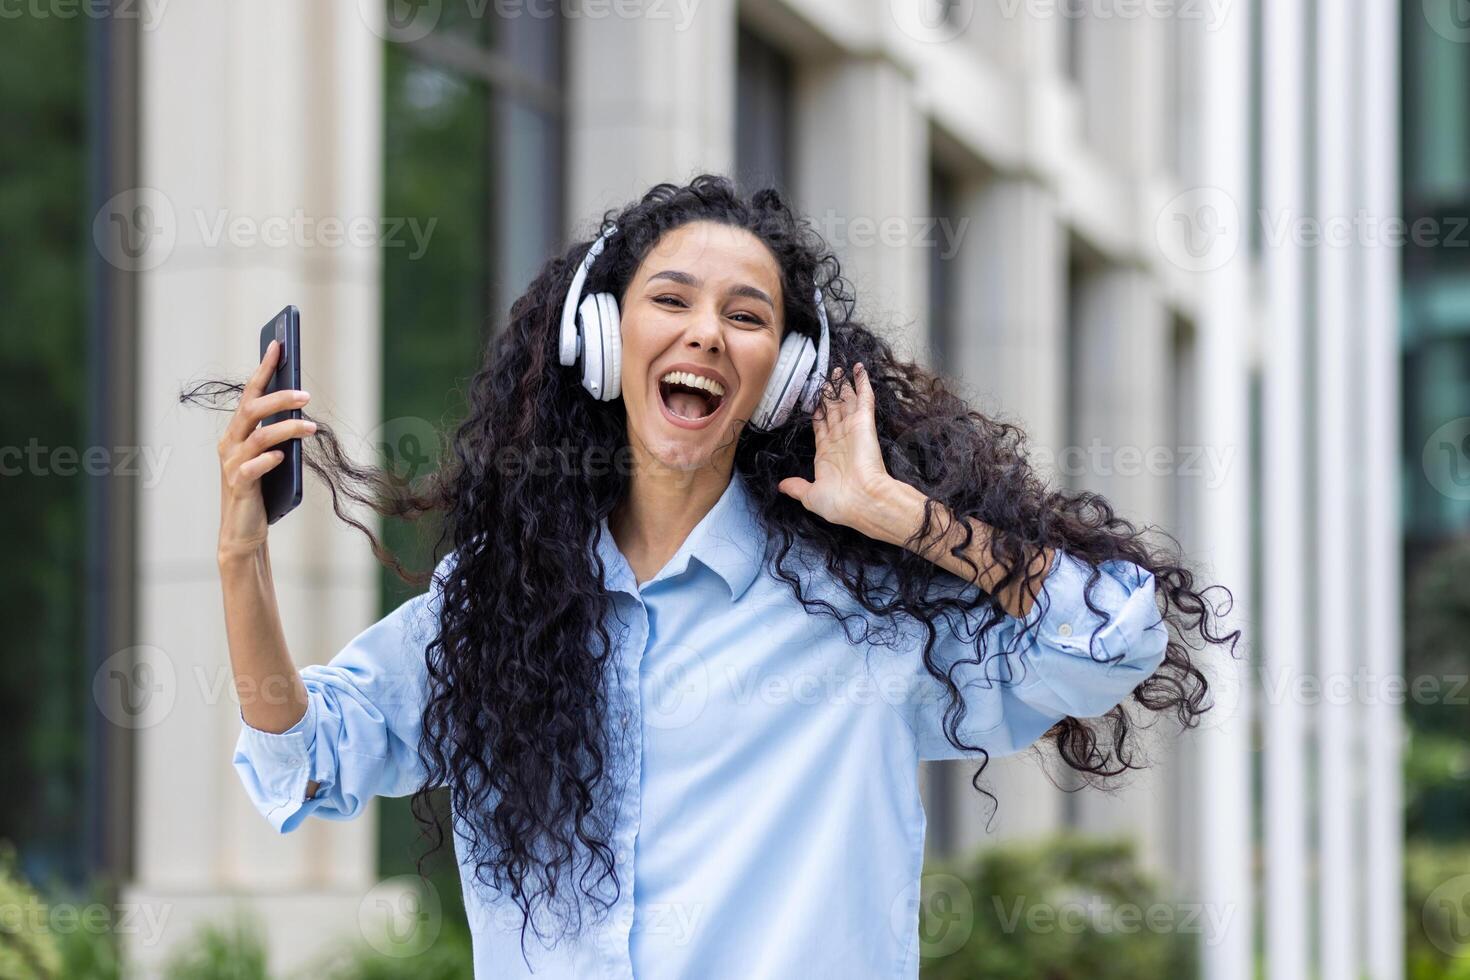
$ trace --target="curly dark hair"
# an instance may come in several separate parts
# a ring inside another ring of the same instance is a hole
[[[468,411],[439,470],[411,485],[346,457],[328,425],[304,443],[307,465],[330,489],[336,513],[368,535],[378,559],[419,585],[433,573],[408,571],[342,504],[364,503],[386,517],[443,516],[435,553],[454,552],[443,579],[439,634],[426,650],[428,681],[420,756],[429,778],[413,800],[414,814],[437,851],[444,837],[427,795],[447,785],[478,879],[504,892],[522,910],[522,951],[528,924],[564,897],[563,873],[582,868],[578,882],[600,917],[612,907],[595,892],[605,878],[620,890],[610,838],[607,655],[615,648],[606,625],[613,610],[600,559],[588,545],[628,489],[626,466],[505,466],[550,450],[606,460],[624,458],[629,444],[623,403],[593,400],[557,358],[562,303],[590,239],[549,259],[511,308],[508,326],[493,338],[470,385]],[[1152,572],[1170,636],[1162,666],[1131,693],[1131,703],[1192,728],[1208,707],[1206,677],[1190,657],[1189,635],[1234,649],[1240,630],[1225,634],[1173,538],[1153,543],[1097,493],[1049,489],[1028,464],[1021,428],[974,411],[937,374],[896,356],[890,345],[854,317],[855,296],[823,238],[771,188],[743,197],[727,177],[703,173],[684,186],[660,182],[636,202],[602,215],[618,227],[590,273],[584,293],[607,291],[621,297],[645,255],[669,231],[692,221],[712,221],[749,230],[767,246],[780,268],[785,327],[816,338],[819,327],[810,299],[819,286],[830,305],[831,364],[850,380],[855,362],[865,364],[875,396],[877,430],[889,472],[962,518],[975,517],[991,527],[990,557],[1010,570],[994,591],[966,599],[936,585],[955,576],[913,552],[828,523],[776,489],[781,479],[812,472],[815,445],[810,415],[798,410],[773,430],[746,424],[738,433],[732,478],[744,481],[769,535],[767,559],[808,611],[843,618],[829,603],[804,594],[801,575],[786,564],[795,546],[820,556],[833,579],[873,617],[909,616],[932,624],[951,613],[988,620],[976,638],[975,660],[1012,654],[988,649],[985,638],[1003,610],[996,596],[1018,581],[1030,588],[1045,572],[1028,559],[1041,547],[1058,548],[1092,566],[1120,558]],[[1063,718],[1036,744],[1091,780],[1138,768],[1126,702],[1097,719]],[[934,658],[935,629],[925,629],[924,667],[949,689],[945,737],[980,761],[971,783],[978,791],[988,754],[958,738],[966,708],[956,685]],[[566,922],[580,931],[582,902],[572,891]],[[927,540],[940,520],[930,503],[920,533]]]

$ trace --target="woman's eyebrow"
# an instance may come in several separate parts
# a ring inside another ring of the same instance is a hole
[[[696,288],[702,285],[702,281],[698,277],[681,270],[668,269],[655,273],[649,277],[649,282],[658,279],[666,279]],[[764,302],[774,310],[775,306],[773,301],[766,292],[754,286],[741,283],[731,288],[731,293],[738,296],[743,296]]]

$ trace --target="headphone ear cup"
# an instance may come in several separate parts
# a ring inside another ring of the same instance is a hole
[[[602,342],[604,354],[603,363],[605,370],[601,399],[607,401],[619,398],[621,391],[621,339],[620,312],[614,294],[604,292],[595,295],[599,308],[599,320],[602,332]]]
[[[781,346],[777,362],[752,419],[757,426],[767,429],[781,425],[786,421],[816,358],[816,352],[808,338],[797,332],[788,333]]]
[[[595,294],[587,294],[578,306],[577,322],[582,340],[581,375],[581,385],[599,401],[603,396],[606,359],[608,355],[605,346],[605,332],[602,326],[602,309]]]
[[[585,295],[579,306],[576,317],[576,328],[581,339],[582,387],[599,400],[613,400],[621,394],[621,344],[620,317],[615,295],[605,292]]]

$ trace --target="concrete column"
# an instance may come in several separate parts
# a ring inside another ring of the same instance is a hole
[[[380,416],[380,260],[376,241],[356,246],[342,231],[356,221],[380,231],[382,36],[363,20],[358,4],[297,6],[285,0],[243,4],[208,1],[173,7],[141,36],[141,196],[152,211],[155,247],[140,267],[139,439],[169,452],[161,480],[140,490],[138,517],[138,642],[148,647],[163,706],[137,733],[136,872],[123,900],[160,912],[165,929],[157,943],[131,933],[128,960],[150,970],[203,920],[221,917],[236,900],[258,914],[270,933],[273,970],[290,969],[337,938],[357,938],[358,907],[375,878],[376,828],[372,813],[347,824],[316,820],[281,838],[251,806],[229,762],[241,726],[224,632],[215,550],[219,522],[217,442],[225,416],[177,403],[180,386],[201,377],[244,377],[257,361],[259,328],[289,302],[302,310],[304,385],[314,396],[309,412],[361,433],[371,430]],[[334,518],[320,486],[308,476],[303,505],[271,530],[272,564],[290,650],[298,665],[329,660],[351,637],[377,619],[376,563],[361,538]]]
[[[1304,306],[1305,250],[1289,241],[1265,250],[1262,257],[1267,289],[1264,331],[1262,457],[1268,479],[1263,485],[1262,671],[1265,692],[1287,690],[1311,668],[1307,654],[1307,587],[1302,570],[1307,568],[1307,407]],[[1311,975],[1311,898],[1307,876],[1310,857],[1306,788],[1309,780],[1305,707],[1297,696],[1267,696],[1262,703],[1264,935],[1267,977],[1305,977]],[[1263,105],[1263,208],[1272,216],[1301,212],[1305,205],[1306,13],[1300,0],[1264,7],[1263,85],[1274,95]]]
[[[843,275],[853,283],[858,297],[858,316],[892,343],[900,356],[922,361],[927,351],[924,313],[928,307],[928,250],[943,246],[928,207],[928,129],[915,99],[912,79],[891,62],[878,56],[854,57],[804,66],[798,73],[795,119],[794,192],[798,209],[810,216],[840,259]]]
[[[977,179],[961,190],[956,224],[965,223],[954,276],[955,308],[953,374],[961,379],[975,408],[1020,424],[1029,438],[1035,464],[1048,480],[1055,477],[1053,462],[1065,437],[1061,395],[1065,372],[1064,298],[1067,292],[1067,245],[1053,193],[1042,184],[1021,178]],[[988,833],[980,804],[990,807],[968,784],[973,765],[941,762],[965,819],[957,821],[957,843],[964,849],[1011,838],[1037,836],[1058,830],[1062,824],[1064,794],[1054,786],[1032,753],[992,761],[984,776],[1000,803]]]
[[[1085,103],[1085,125],[1088,141],[1113,165],[1128,174],[1147,175],[1161,168],[1165,89],[1164,69],[1167,22],[1158,16],[1127,14],[1117,8],[1117,0],[1098,0],[1087,6],[1090,15],[1078,21],[1080,53],[1080,81]]]
[[[1140,525],[1161,521],[1169,506],[1168,481],[1171,475],[1166,394],[1169,388],[1169,319],[1155,284],[1140,270],[1123,267],[1104,269],[1085,275],[1077,290],[1075,372],[1076,427],[1064,463],[1072,473],[1080,463],[1081,471],[1073,478],[1078,487],[1102,492],[1121,515]],[[1115,794],[1084,791],[1074,800],[1081,828],[1092,833],[1135,837],[1141,861],[1167,877],[1169,868],[1165,818],[1169,808],[1164,772],[1167,743],[1141,730],[1135,735],[1146,748],[1154,766],[1128,776],[1127,788]]]
[[[1144,272],[1127,267],[1105,269],[1084,275],[1078,288],[1075,362],[1077,429],[1071,436],[1079,449],[1085,487],[1105,493],[1122,515],[1138,523],[1160,520],[1169,504],[1167,481],[1173,470],[1158,450],[1167,450],[1168,426],[1165,395],[1169,385],[1170,324],[1157,286]]]
[[[1249,350],[1243,325],[1250,317],[1248,257],[1242,249],[1221,268],[1199,276],[1198,405],[1201,444],[1231,455],[1221,478],[1201,488],[1199,503],[1200,550],[1193,556],[1207,578],[1230,586],[1235,598],[1223,625],[1227,629],[1250,624],[1249,459]],[[1252,815],[1249,679],[1244,665],[1251,636],[1247,633],[1239,650],[1244,662],[1230,661],[1217,647],[1207,663],[1216,707],[1204,728],[1190,736],[1198,746],[1199,783],[1200,899],[1228,925],[1202,947],[1203,980],[1246,980],[1254,975],[1253,890],[1250,867]],[[1219,188],[1234,201],[1249,201],[1249,0],[1243,0],[1199,42],[1199,186]]]
[[[1015,55],[1018,65],[1024,72],[1037,77],[1060,78],[1066,74],[1065,57],[1065,36],[1063,19],[1053,14],[1033,16],[1025,3],[1016,8],[1015,20],[1018,28],[1014,36],[1017,48]]]
[[[703,171],[733,174],[735,159],[736,0],[703,0],[685,18],[678,5],[669,5],[666,16],[581,16],[567,21],[568,62],[567,191],[569,234],[589,235],[603,210],[639,199],[653,184],[664,181],[681,184]]]
[[[1022,424],[1038,463],[1049,478],[1056,475],[1053,465],[1066,437],[1064,388],[1066,367],[1067,238],[1059,219],[1054,192],[1025,177],[975,181],[962,195],[959,221],[966,222],[955,282],[956,311],[954,350],[956,373],[973,389],[976,406]]]
[[[1359,356],[1363,453],[1374,462],[1364,471],[1362,569],[1357,586],[1364,614],[1362,640],[1368,675],[1379,679],[1403,675],[1399,483],[1395,477],[1401,401],[1398,378],[1399,257],[1396,249],[1381,244],[1363,250],[1359,282],[1363,328]],[[1401,756],[1404,750],[1401,709],[1381,686],[1364,709],[1366,780],[1371,789],[1365,801],[1366,836],[1364,966],[1372,980],[1398,980],[1403,974],[1403,917]],[[1360,199],[1371,215],[1396,216],[1400,205],[1398,164],[1399,28],[1398,5],[1387,0],[1364,0],[1362,16],[1354,20],[1358,30],[1359,112]]]
[[[1349,366],[1359,312],[1352,249],[1339,244],[1316,247],[1316,354],[1314,395],[1317,405],[1315,516],[1315,557],[1319,576],[1313,622],[1322,691],[1340,691],[1357,664],[1359,640],[1353,627],[1357,603],[1352,598],[1359,584],[1353,541],[1362,533],[1349,496],[1341,486],[1341,462],[1359,452],[1353,418],[1356,396]],[[1363,922],[1360,915],[1359,780],[1364,743],[1357,700],[1323,696],[1316,708],[1319,779],[1318,810],[1319,957],[1322,976],[1361,976]],[[1352,42],[1361,4],[1351,4],[1345,9],[1319,10],[1315,26],[1318,104],[1316,126],[1316,214],[1323,220],[1350,216],[1359,205],[1352,186],[1354,121],[1360,111],[1353,101],[1354,78],[1360,72]]]

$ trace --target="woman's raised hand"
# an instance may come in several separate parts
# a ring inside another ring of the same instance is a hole
[[[218,443],[221,472],[221,523],[217,555],[221,562],[255,556],[264,549],[268,532],[267,516],[259,486],[260,477],[285,460],[284,450],[272,448],[289,439],[306,437],[316,431],[316,423],[306,419],[285,419],[269,425],[258,426],[263,419],[273,414],[303,407],[311,396],[305,391],[288,389],[268,394],[263,394],[279,358],[280,343],[272,340],[261,362],[244,386],[239,403]]]
[[[844,382],[841,367],[834,369],[831,379],[839,394],[837,400],[822,399],[813,419],[815,450],[813,481],[793,476],[779,481],[778,490],[796,499],[809,511],[832,523],[864,529],[878,502],[886,497],[895,481],[888,473],[881,451],[876,425],[874,392],[864,366],[857,363],[851,384]]]

